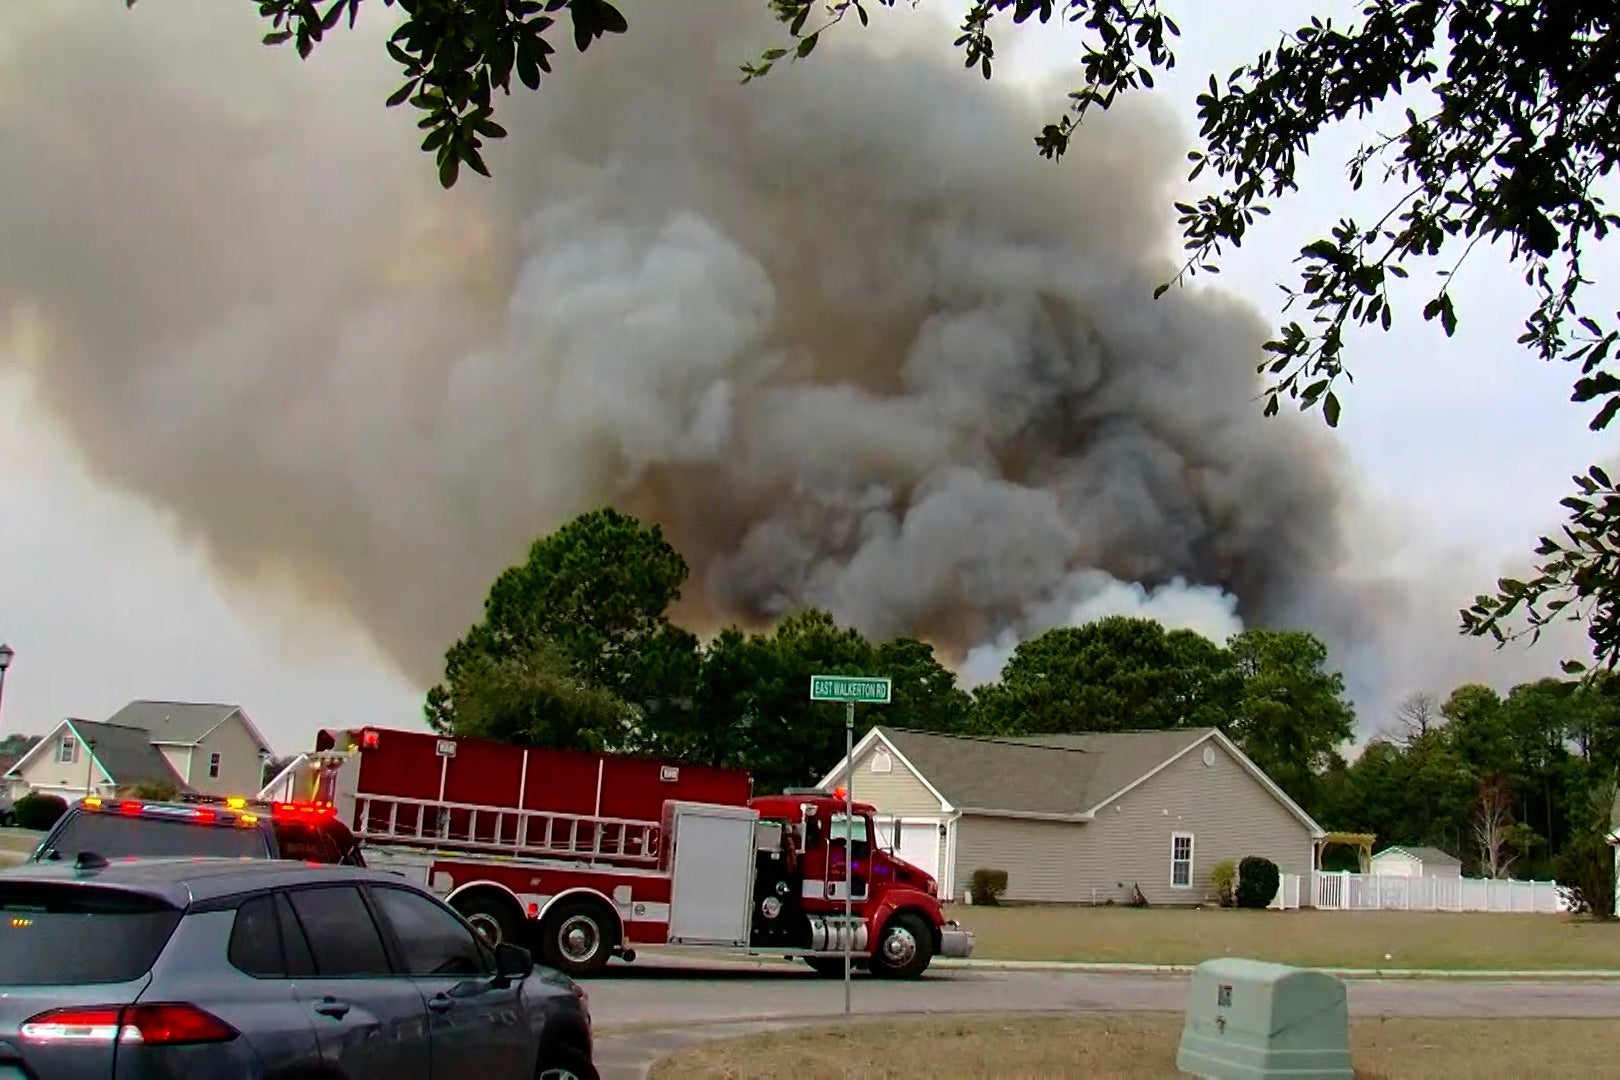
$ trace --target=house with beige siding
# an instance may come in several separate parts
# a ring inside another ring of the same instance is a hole
[[[243,710],[235,705],[141,700],[129,703],[104,722],[68,718],[26,753],[4,774],[12,786],[67,796],[110,793],[142,784],[168,785],[180,790],[220,796],[256,793],[261,788],[264,765],[271,756],[271,748]]]
[[[940,880],[941,894],[962,900],[976,869],[1006,871],[1008,901],[1063,903],[1128,903],[1134,886],[1155,906],[1214,902],[1210,873],[1217,863],[1253,855],[1269,858],[1285,874],[1309,875],[1322,828],[1216,728],[995,739],[928,733],[878,726],[853,748],[853,798],[875,806],[880,842]],[[841,761],[818,786],[829,791],[844,782],[846,763]]]

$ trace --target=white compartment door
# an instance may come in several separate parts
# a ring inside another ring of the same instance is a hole
[[[754,865],[754,819],[734,816],[711,816],[683,812],[678,820],[668,939],[671,944],[748,945]]]

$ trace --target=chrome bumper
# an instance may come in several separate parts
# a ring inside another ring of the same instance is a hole
[[[972,953],[974,937],[972,932],[952,921],[944,924],[940,931],[940,956],[948,958],[969,958]]]

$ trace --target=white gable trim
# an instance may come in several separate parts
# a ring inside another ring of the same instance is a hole
[[[98,759],[89,743],[77,729],[70,718],[62,720],[57,727],[20,758],[5,777],[22,779],[20,770],[35,754],[47,747],[59,748],[60,740],[64,730],[74,738],[77,747],[82,748],[89,756],[94,769],[110,783],[117,784],[116,778]]]
[[[239,719],[242,725],[256,744],[261,753],[274,753],[265,739],[248,717],[243,709],[236,707],[215,725],[202,733],[195,742],[179,745],[186,745],[197,746],[218,730],[234,719]]]
[[[20,769],[43,749],[48,746],[59,746],[61,735],[65,728],[83,746],[83,741],[67,719],[64,719],[47,735],[21,756],[6,774],[7,778],[16,777],[20,778]]]
[[[1147,782],[1197,748],[1211,741],[1216,742],[1294,816],[1311,831],[1313,838],[1320,839],[1327,834],[1315,821],[1228,738],[1217,729],[1212,729],[1204,736],[1195,740],[1137,779],[1096,804],[1089,812],[1094,815],[1097,811]]]
[[[956,811],[953,806],[889,739],[882,735],[879,727],[874,727],[855,745],[847,758],[841,758],[837,765],[815,786],[819,788],[826,788],[844,777],[849,762],[859,758],[875,742],[880,742],[934,798],[940,802],[940,813],[950,813]]]

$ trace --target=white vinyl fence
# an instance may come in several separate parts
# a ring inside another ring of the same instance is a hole
[[[1269,905],[1270,909],[1295,910],[1301,906],[1302,894],[1306,891],[1303,887],[1303,879],[1301,875],[1284,873],[1280,875],[1278,892]]]
[[[1319,872],[1312,875],[1308,903],[1323,910],[1379,910],[1453,912],[1557,913],[1571,910],[1564,891],[1553,881],[1537,881],[1367,875],[1344,872]],[[1285,899],[1289,884],[1284,879],[1273,907],[1289,907]]]

